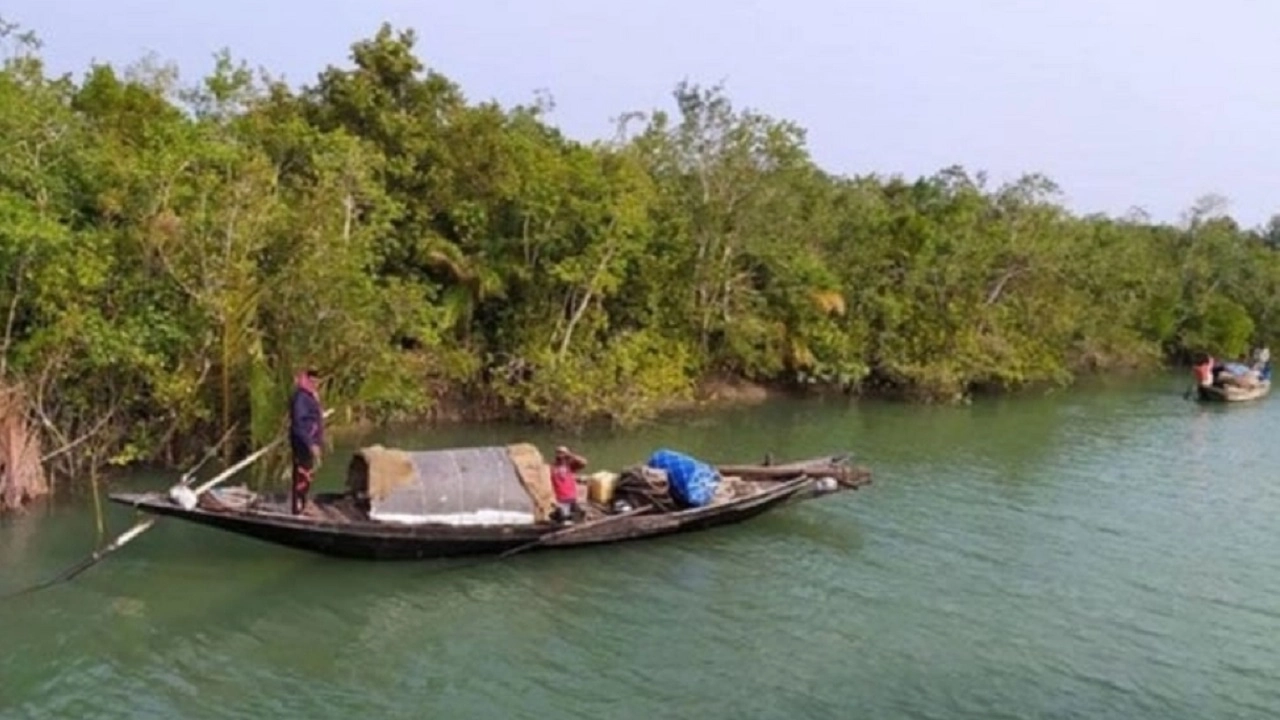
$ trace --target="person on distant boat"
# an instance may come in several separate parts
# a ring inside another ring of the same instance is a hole
[[[1259,380],[1269,382],[1271,378],[1272,370],[1271,358],[1269,348],[1265,347],[1261,347],[1256,350],[1254,354],[1254,369],[1258,374]]]
[[[291,514],[301,514],[306,507],[314,472],[319,465],[324,434],[324,417],[317,387],[318,374],[315,370],[309,369],[297,375],[296,383],[290,402],[290,419],[289,438],[292,454],[292,482],[290,496]]]
[[[571,523],[574,517],[579,514],[577,478],[577,472],[587,467],[587,459],[574,453],[564,446],[556,447],[551,473],[551,481],[556,503],[553,519],[566,524]]]
[[[1198,353],[1194,359],[1192,368],[1194,377],[1199,386],[1207,386],[1212,384],[1213,380],[1213,375],[1212,358],[1205,353]]]
[[[1196,383],[1203,387],[1221,387],[1235,378],[1229,366],[1206,352],[1199,352],[1193,361],[1192,372],[1196,377]]]

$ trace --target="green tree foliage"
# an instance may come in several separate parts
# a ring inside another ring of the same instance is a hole
[[[802,128],[732,103],[721,88],[680,83],[671,109],[621,115],[615,138],[589,143],[566,138],[547,120],[548,101],[510,108],[466,99],[459,87],[416,57],[414,34],[386,28],[352,46],[350,66],[326,68],[310,86],[293,89],[220,52],[208,76],[189,86],[153,59],[124,70],[94,65],[80,78],[48,76],[35,39],[6,24],[0,82],[0,379],[23,384],[52,447],[89,439],[57,457],[63,474],[134,461],[179,462],[234,426],[241,443],[259,442],[279,431],[292,375],[305,364],[326,370],[325,399],[347,418],[421,418],[451,404],[570,425],[601,419],[633,423],[693,396],[700,382],[714,377],[949,401],[977,391],[1067,382],[1079,372],[1151,365],[1201,350],[1232,357],[1280,335],[1280,220],[1256,231],[1239,228],[1214,197],[1200,200],[1177,227],[1141,217],[1076,216],[1062,207],[1052,181],[1031,175],[998,188],[958,167],[917,179],[832,176],[812,162]]]

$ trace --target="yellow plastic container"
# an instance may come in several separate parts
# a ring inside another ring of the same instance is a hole
[[[612,501],[617,483],[618,474],[602,471],[588,477],[588,497],[592,502],[602,505],[607,505]]]

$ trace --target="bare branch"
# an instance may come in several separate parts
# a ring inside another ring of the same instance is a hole
[[[612,258],[616,245],[611,244],[604,253],[580,299],[565,329],[558,352],[558,358],[563,359],[567,352],[575,329],[588,308],[594,296],[596,284]]]
[[[990,291],[983,305],[989,306],[994,305],[1000,298],[1009,282],[1025,273],[1028,269],[1024,266],[1018,266],[1007,269]]]
[[[588,308],[595,292],[596,285],[606,269],[618,246],[618,242],[614,234],[618,221],[616,213],[611,219],[605,234],[610,240],[585,289],[582,296],[567,325],[558,350],[557,357],[562,360],[567,353],[574,330]]]
[[[41,463],[45,463],[61,455],[66,453],[80,445],[100,431],[114,416],[120,405],[118,400],[97,422],[93,427],[76,439],[43,456],[40,460]]]
[[[46,406],[46,391],[51,381],[51,376],[57,364],[61,361],[61,357],[55,356],[46,362],[35,385],[35,399],[30,405],[30,409],[35,412],[41,424],[49,435],[63,445],[69,442],[66,436],[53,421]]]

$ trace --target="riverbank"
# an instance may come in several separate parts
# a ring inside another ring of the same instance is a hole
[[[559,427],[551,422],[530,417],[504,406],[494,398],[482,399],[454,394],[446,394],[433,400],[430,409],[422,414],[394,418],[386,423],[360,418],[349,408],[340,409],[329,423],[328,433],[335,438],[349,440],[370,434],[387,425],[402,427],[447,427],[499,422],[546,428]],[[836,391],[822,392],[780,385],[772,385],[725,377],[718,377],[701,382],[689,397],[658,404],[652,415],[637,423],[623,427],[641,426],[652,420],[692,414],[704,411],[754,407],[774,399],[837,395]],[[598,426],[612,424],[606,419],[596,418],[591,421],[557,428],[573,433]]]
[[[911,404],[965,404],[977,399],[1003,396],[1024,397],[1060,391],[1087,380],[1124,382],[1159,370],[1138,365],[1127,365],[1108,372],[1093,372],[1074,378],[1068,383],[1035,383],[1013,390],[990,387],[974,387],[970,393],[948,399],[932,397],[926,399],[905,389],[869,386],[858,392],[828,385],[799,386],[792,384],[755,382],[720,375],[706,379],[687,397],[659,404],[644,420],[620,426],[603,419],[563,426],[526,416],[503,406],[492,398],[486,401],[446,394],[435,401],[428,412],[420,415],[394,418],[383,423],[361,418],[349,407],[339,407],[326,430],[332,443],[352,443],[390,428],[448,428],[500,423],[508,426],[527,427],[533,432],[551,431],[576,435],[603,427],[640,432],[646,424],[684,418],[696,419],[700,413],[751,409],[775,400],[822,401],[837,399],[848,402],[871,401]],[[99,481],[109,483],[115,478],[140,472],[176,472],[180,466],[139,460],[104,468]],[[68,478],[56,478],[46,489],[75,494],[89,491],[87,484],[68,484]]]

